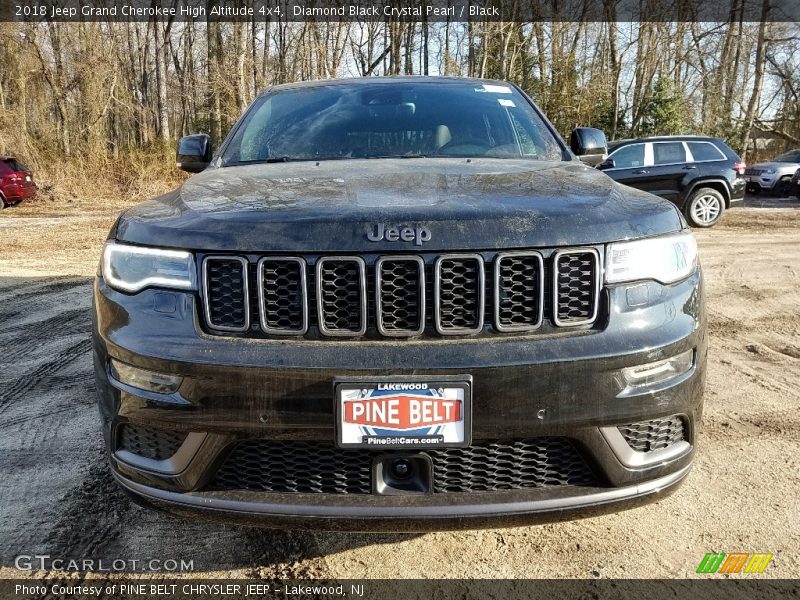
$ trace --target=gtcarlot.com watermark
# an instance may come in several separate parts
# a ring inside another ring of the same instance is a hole
[[[32,555],[20,555],[15,558],[14,566],[19,570],[28,571],[40,570],[76,572],[190,572],[195,570],[193,560],[189,560],[168,558],[164,559],[154,558],[138,559],[116,558],[99,559],[87,558],[69,558],[54,556],[47,554],[36,554]]]

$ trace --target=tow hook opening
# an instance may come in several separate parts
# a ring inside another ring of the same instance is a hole
[[[394,454],[378,456],[373,460],[373,493],[380,495],[400,495],[429,494],[433,493],[433,466],[431,458],[426,454],[421,453],[417,454]]]

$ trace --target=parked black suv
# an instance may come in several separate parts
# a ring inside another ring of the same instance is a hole
[[[790,181],[789,191],[789,195],[793,196],[800,199],[800,169],[797,169],[794,173]]]
[[[616,181],[657,195],[674,202],[682,211],[692,226],[709,228],[719,221],[725,209],[730,207],[731,203],[743,199],[746,185],[744,174],[746,165],[722,139],[696,136],[662,136],[615,141],[608,144],[609,157],[597,167]]]
[[[433,530],[557,520],[625,508],[661,497],[682,481],[691,468],[702,407],[707,348],[703,290],[695,240],[674,204],[619,184],[578,160],[526,95],[506,82],[441,78],[368,78],[275,86],[256,99],[212,158],[206,136],[185,137],[179,145],[178,164],[198,173],[177,190],[123,212],[110,232],[94,287],[94,362],[104,434],[114,476],[125,489],[155,506],[272,526],[399,530]],[[603,155],[603,132],[579,129],[572,140],[579,154]]]

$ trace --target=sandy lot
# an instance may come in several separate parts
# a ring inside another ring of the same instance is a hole
[[[800,295],[800,202],[793,200],[759,200],[730,211],[716,229],[698,232],[707,281],[711,344],[705,419],[696,466],[683,487],[661,503],[609,516],[536,527],[412,536],[283,532],[233,527],[185,520],[139,508],[124,497],[113,484],[103,459],[91,372],[89,333],[90,282],[99,258],[100,248],[118,207],[93,213],[21,206],[0,213],[0,474],[0,578],[20,575],[13,567],[16,555],[42,553],[63,557],[192,559],[197,572],[267,577],[683,577],[691,575],[706,551],[774,552],[775,558],[763,577],[800,578]]]

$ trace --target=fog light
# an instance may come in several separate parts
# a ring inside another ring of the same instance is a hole
[[[183,378],[178,376],[154,372],[129,365],[115,360],[110,360],[110,369],[112,377],[126,385],[153,392],[166,394],[175,392],[179,388]]]
[[[663,360],[657,361],[623,369],[623,374],[627,384],[630,386],[647,386],[660,383],[666,381],[690,371],[694,363],[694,351],[693,349]]]

